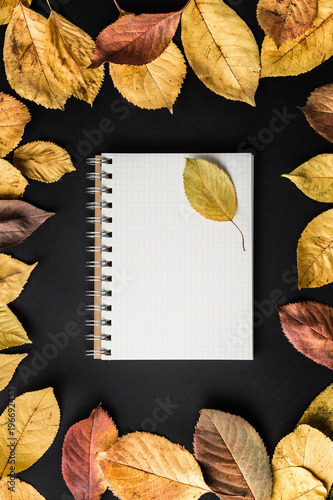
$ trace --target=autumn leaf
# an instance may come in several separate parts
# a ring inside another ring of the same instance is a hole
[[[28,184],[26,180],[19,171],[15,168],[6,160],[0,158],[0,199],[14,199],[22,197],[23,194]]]
[[[95,44],[91,37],[82,30],[57,13],[52,10],[46,25],[45,44],[45,49],[46,59],[48,64],[56,78],[65,90],[79,99],[82,99],[92,104],[102,84],[104,75],[104,67],[95,70],[85,69],[89,66],[94,50]]]
[[[154,109],[167,108],[172,113],[174,104],[178,96],[186,74],[186,64],[181,52],[172,41],[165,51],[157,59],[146,65],[140,66],[109,64],[110,75],[117,90],[130,102],[144,109]]]
[[[298,283],[299,288],[313,288],[322,286],[333,281],[333,255],[332,251],[333,245],[333,208],[321,214],[312,220],[307,226],[303,232],[299,240],[297,250],[297,261],[299,278]]]
[[[273,39],[278,48],[285,43],[298,37],[310,28],[316,16],[318,7],[318,0],[260,0],[257,9],[257,17],[259,24],[268,36]]]
[[[18,145],[24,132],[25,126],[31,119],[28,109],[25,105],[10,95],[0,92],[0,128],[1,132],[0,139],[0,158],[6,155]]]
[[[14,401],[15,407],[15,424],[14,431],[8,424],[9,413],[7,407],[0,417],[0,477],[10,474],[10,450],[7,443],[14,438],[12,432],[14,432],[16,444],[12,450],[15,454],[15,472],[17,473],[28,468],[36,462],[48,449],[51,445],[58,431],[60,419],[60,412],[59,407],[54,395],[52,387],[39,391],[29,392],[17,397]]]
[[[244,251],[244,236],[233,220],[237,210],[237,198],[236,191],[231,179],[226,172],[213,163],[200,159],[193,159],[187,158],[183,176],[185,193],[190,204],[199,214],[208,219],[215,221],[230,221],[239,231],[242,237],[242,243]]]
[[[291,468],[275,471],[273,474],[273,492],[271,500],[321,500],[319,499],[326,500],[327,496],[327,491],[323,484],[308,471],[301,467],[289,467]]]
[[[200,411],[200,417],[196,426],[194,437],[194,448],[195,456],[199,462],[203,471],[206,482],[220,499],[230,498],[238,498],[262,500],[269,498],[272,490],[272,477],[269,460],[265,447],[259,435],[251,425],[240,417],[219,411],[206,409]]]
[[[54,214],[37,208],[30,204],[23,201],[12,200],[8,201],[0,200],[0,250],[20,243],[33,233],[41,224]]]
[[[283,306],[276,305],[280,318],[283,331],[289,341],[296,349],[307,357],[318,363],[327,367],[333,370],[333,308],[317,302],[311,301],[294,303]]]
[[[308,424],[312,427],[316,428],[332,440],[333,438],[333,384],[331,384],[315,398],[303,415],[298,425],[304,424]]]
[[[37,263],[30,265],[24,263],[5,254],[0,254],[0,307],[5,305],[13,301],[20,295],[33,269],[36,267]]]
[[[113,421],[101,407],[96,408],[98,409],[93,410],[89,418],[81,421],[75,424],[70,428],[65,437],[63,446],[62,465],[62,472],[66,483],[71,492],[76,499],[80,498],[87,500],[99,500],[101,496],[107,488],[107,483],[100,467],[96,459],[96,452],[107,451],[110,447],[118,438],[118,431]]]
[[[19,170],[26,176],[32,179],[48,183],[58,181],[64,174],[75,170],[70,157],[66,150],[50,142],[44,141],[37,141],[28,143],[18,148],[14,151],[14,156],[13,160],[15,167]]]
[[[281,175],[291,181],[305,194],[309,197],[317,201],[331,203],[333,203],[333,154],[321,154],[304,163],[288,174]]]
[[[259,56],[259,50],[253,34],[243,20],[229,7],[221,0],[191,0],[182,17],[182,40],[186,56],[190,65],[196,74],[210,90],[229,99],[243,101],[255,107],[254,96],[258,85],[260,69]]]
[[[41,15],[25,7],[20,2],[13,12],[6,31],[4,47],[4,60],[6,73],[8,81],[12,88],[21,96],[47,108],[59,109],[63,109],[66,101],[70,94],[63,89],[60,84],[54,76],[46,61],[45,50],[45,39],[46,19]]]
[[[0,498],[3,500],[22,500],[20,499],[29,500],[47,500],[38,493],[36,489],[29,484],[22,481],[19,478],[15,477],[15,490],[11,492],[8,488],[8,478],[4,477],[0,482]]]
[[[105,477],[112,492],[122,500],[132,500],[139,497],[151,500],[158,498],[169,498],[175,500],[198,500],[202,495],[211,491],[209,487],[204,482],[200,468],[194,457],[184,448],[167,440],[163,437],[142,432],[135,432],[122,437],[106,452],[98,453],[97,460],[102,468]]]
[[[0,25],[3,25],[8,23],[9,21],[13,11],[17,6],[20,0],[0,0]],[[21,0],[24,6],[29,7],[31,3],[32,0]]]
[[[13,376],[16,369],[19,364],[28,354],[0,354],[0,391],[2,391],[9,383]]]
[[[286,76],[294,76],[308,72],[328,59],[333,55],[333,45],[331,42],[333,34],[333,5],[331,0],[319,0],[317,14],[310,28],[304,34],[297,38],[286,43],[278,49],[274,41],[270,38],[266,36],[263,43],[261,53],[261,77]]]
[[[19,346],[25,344],[31,343],[22,325],[16,317],[10,310],[7,305],[0,307],[0,350],[5,349],[10,347]]]
[[[333,84],[329,84],[318,88],[314,91],[313,91],[308,99],[305,107],[301,108],[311,126],[313,127],[315,131],[331,142],[333,142]]]

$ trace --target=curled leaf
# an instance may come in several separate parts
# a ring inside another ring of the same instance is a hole
[[[10,95],[0,92],[0,128],[1,132],[0,139],[0,158],[6,155],[16,147],[20,141],[24,132],[25,126],[31,119],[28,109],[25,105]]]
[[[333,384],[331,384],[315,398],[310,405],[303,415],[298,425],[307,424],[319,430],[333,441]]]
[[[272,476],[268,456],[264,445],[259,435],[251,425],[240,417],[215,410],[201,410],[200,417],[196,426],[194,437],[194,449],[195,455],[201,466],[207,483],[220,499],[224,499],[229,497],[262,500],[269,498],[272,490]]]
[[[14,199],[22,197],[23,194],[28,184],[28,183],[21,173],[6,160],[0,158],[0,199]]]
[[[0,354],[0,391],[2,391],[9,383],[13,376],[16,369],[19,364],[28,354]]]
[[[109,64],[110,74],[115,86],[122,95],[129,101],[141,108],[148,109],[153,109],[168,108],[171,113],[175,102],[178,96],[186,74],[186,64],[181,52],[172,41],[165,51],[157,59],[146,65],[140,66]]]
[[[0,350],[15,346],[19,346],[24,344],[31,343],[22,325],[16,317],[10,310],[7,305],[0,307]]]
[[[0,24],[3,25],[8,23],[12,14],[13,11],[17,6],[20,0],[1,0],[0,3]],[[29,7],[32,1],[33,0],[21,0],[24,6]]]
[[[333,142],[333,84],[329,84],[318,88],[314,91],[313,91],[308,99],[305,107],[301,108],[311,126],[313,127],[315,131],[331,142]]]
[[[20,295],[33,269],[36,267],[37,263],[32,265],[28,265],[5,254],[0,254],[0,307],[5,305],[13,301]]]
[[[16,476],[14,480],[15,484],[14,490],[8,490],[8,478],[4,477],[6,478],[1,479],[0,484],[0,498],[4,500],[18,500],[22,499],[27,500],[47,500],[38,493],[36,489],[29,484],[22,481],[18,478]]]
[[[87,500],[99,500],[101,496],[107,488],[107,483],[100,467],[96,459],[97,452],[107,451],[110,447],[118,438],[118,431],[113,421],[101,407],[96,408],[98,409],[93,410],[89,418],[81,421],[75,424],[70,428],[65,437],[63,446],[62,465],[62,472],[66,483],[75,498],[83,498]]]
[[[328,492],[324,485],[307,470],[301,467],[289,467],[291,468],[274,471],[273,476],[274,480],[273,485],[273,492],[271,500],[326,500]]]
[[[58,181],[64,174],[75,170],[70,157],[66,150],[53,143],[44,141],[37,141],[28,143],[18,148],[14,151],[14,166],[26,176],[32,179],[48,183]]]

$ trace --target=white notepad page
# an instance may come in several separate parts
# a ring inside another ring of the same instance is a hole
[[[102,326],[102,332],[111,336],[111,341],[102,341],[102,347],[111,351],[110,359],[119,360],[224,359],[253,359],[253,326],[252,322],[253,300],[253,241],[253,156],[247,153],[229,154],[103,154],[103,172],[112,173],[112,179],[103,179],[103,185],[112,188],[112,193],[102,193],[102,200],[112,204],[112,208],[103,209],[103,216],[113,220],[102,224],[102,231],[112,232],[112,238],[102,237],[102,245],[112,246],[112,254],[102,252],[102,259],[112,260],[112,267],[103,267],[103,274],[112,275],[112,282],[103,282],[103,289],[112,289],[112,297],[103,297],[103,303],[112,307],[112,311],[103,311],[102,318],[112,322],[112,326]],[[229,174],[235,186],[238,199],[238,208],[234,220],[244,234],[246,252],[242,247],[241,235],[231,222],[216,222],[205,219],[191,207],[186,197],[183,184],[183,173],[186,157],[206,159],[219,165]],[[112,158],[112,164],[104,163]],[[102,359],[110,358],[103,354]]]

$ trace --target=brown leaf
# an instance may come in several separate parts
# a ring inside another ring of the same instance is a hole
[[[100,467],[96,459],[97,452],[107,451],[110,447],[118,438],[118,431],[113,421],[101,407],[96,408],[98,409],[93,410],[89,418],[81,421],[75,424],[70,428],[65,437],[63,446],[62,463],[62,470],[63,476],[68,487],[76,499],[93,500],[99,500],[101,496],[107,488],[107,483]]]
[[[25,105],[13,97],[2,92],[0,94],[0,128],[1,132],[0,137],[0,157],[5,156],[17,146],[21,139],[26,125],[31,119],[28,109]]]
[[[32,271],[38,264],[28,265],[5,254],[0,254],[0,306],[6,305],[16,299],[22,291]]]
[[[283,306],[276,305],[280,318],[283,331],[287,338],[298,351],[314,361],[333,370],[333,308],[317,302],[311,301],[294,303]]]
[[[6,160],[0,158],[0,199],[12,199],[21,198],[28,184],[27,180],[26,180],[21,173]]]
[[[231,498],[236,499],[267,500],[270,496],[272,489],[272,476],[268,456],[264,445],[259,435],[251,425],[240,417],[215,410],[201,410],[194,436],[194,448],[195,456],[201,465],[206,482],[217,495],[221,499]]]
[[[302,110],[311,126],[315,129],[315,131],[331,142],[333,142],[333,84],[329,84],[318,88],[312,92],[307,101],[307,103],[303,108],[299,108]]]
[[[39,209],[30,204],[23,201],[8,201],[0,200],[0,250],[20,243],[33,233],[42,223],[54,214]]]
[[[260,25],[267,35],[273,39],[278,48],[283,44],[303,34],[312,24],[316,15],[318,7],[318,0],[260,0],[258,4],[257,13],[257,18]]]
[[[319,430],[327,436],[333,441],[333,384],[330,384],[327,388],[318,395],[312,402],[308,408],[304,413],[301,419],[298,423],[298,425],[307,424]]]

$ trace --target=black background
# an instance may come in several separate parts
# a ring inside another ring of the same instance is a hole
[[[309,73],[295,77],[262,79],[256,95],[256,107],[224,99],[208,90],[190,69],[172,115],[167,110],[147,111],[128,105],[114,88],[108,73],[92,108],[87,103],[70,98],[64,111],[46,109],[25,100],[33,119],[27,126],[23,141],[49,140],[69,149],[77,168],[77,172],[66,175],[60,182],[49,185],[31,181],[23,198],[43,209],[56,212],[56,216],[49,220],[24,243],[7,252],[28,263],[39,262],[23,293],[11,306],[24,325],[33,343],[10,352],[31,352],[22,365],[35,372],[17,372],[11,384],[18,394],[53,386],[61,409],[62,418],[59,432],[52,446],[36,464],[18,476],[32,484],[49,500],[68,500],[72,497],[61,476],[61,449],[65,433],[72,424],[88,416],[100,402],[113,418],[122,434],[137,430],[151,430],[183,445],[192,452],[193,431],[201,408],[213,408],[240,415],[249,421],[260,433],[271,455],[277,442],[293,428],[312,399],[332,381],[331,372],[299,354],[283,335],[272,299],[277,298],[280,303],[310,299],[333,305],[332,286],[298,291],[296,283],[296,245],[302,231],[313,218],[333,206],[308,199],[288,180],[280,177],[315,155],[332,152],[332,145],[314,132],[299,109],[315,88],[332,82],[333,61],[330,60]],[[267,131],[277,110],[282,113],[284,109],[291,115],[289,122],[265,144],[260,140],[255,159],[255,305],[254,361],[103,362],[86,358],[85,319],[82,306],[85,302],[85,216],[86,158],[101,152],[232,152],[248,149],[249,135],[268,141]],[[54,8],[95,38],[105,26],[116,19],[117,11],[111,0],[63,0],[60,4],[52,0]],[[51,341],[48,335],[65,331],[66,326],[74,321],[81,334],[70,339],[68,346],[43,367],[40,356]],[[182,1],[121,0],[121,8],[137,13],[174,11],[182,7]],[[256,21],[256,3],[252,0],[233,0],[230,4],[252,29],[260,45],[264,35]],[[110,118],[115,126],[114,132],[104,135],[99,144],[90,144],[85,134],[99,128],[101,118]],[[176,406],[162,423],[152,423],[157,401],[168,400]],[[15,95],[8,85],[2,64],[1,71],[1,89]],[[32,8],[40,12],[47,12],[46,2],[33,0]],[[1,409],[7,406],[7,390],[1,394]],[[178,31],[175,40],[180,47],[180,37]],[[106,492],[105,498],[112,499],[112,492]],[[1,43],[6,30],[1,27]],[[86,148],[85,154],[77,155],[82,148]]]

